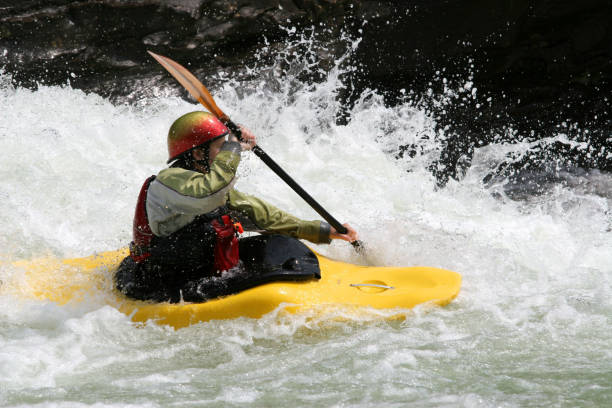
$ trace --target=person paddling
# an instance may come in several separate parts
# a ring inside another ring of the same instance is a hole
[[[281,234],[318,243],[330,243],[333,238],[353,242],[358,239],[358,233],[348,224],[343,224],[348,232],[342,235],[324,221],[303,221],[256,197],[239,192],[234,187],[241,151],[251,150],[256,144],[255,134],[240,125],[242,142],[212,114],[200,110],[180,116],[171,126],[168,135],[169,167],[146,180],[138,197],[133,226],[133,241],[130,246],[130,257],[134,264],[135,284],[120,288],[127,296],[158,301],[178,301],[187,285],[194,280],[216,275],[239,265],[239,247],[236,235],[244,230]]]

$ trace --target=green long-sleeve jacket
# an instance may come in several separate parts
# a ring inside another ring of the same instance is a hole
[[[210,166],[210,172],[205,174],[195,171],[172,167],[162,170],[149,186],[146,203],[147,214],[152,233],[162,237],[169,235],[190,223],[199,215],[208,213],[223,205],[232,210],[232,215],[238,217],[247,230],[261,230],[272,233],[278,233],[310,241],[314,243],[330,243],[330,225],[321,221],[305,221],[293,216],[258,198],[238,192],[233,188],[240,159],[240,145],[236,142],[225,142]]]

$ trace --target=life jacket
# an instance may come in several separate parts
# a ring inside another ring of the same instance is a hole
[[[152,253],[163,254],[163,258],[176,258],[174,259],[166,259],[167,263],[175,264],[185,260],[180,252],[182,243],[195,248],[185,248],[189,251],[199,252],[201,256],[206,256],[206,243],[215,248],[210,255],[214,256],[213,272],[219,272],[227,270],[237,265],[239,261],[239,248],[237,234],[243,232],[242,226],[231,218],[225,207],[221,207],[211,213],[198,216],[194,221],[168,237],[158,237],[153,234],[149,225],[146,209],[146,199],[149,186],[156,176],[151,176],[144,182],[138,197],[133,224],[133,240],[130,246],[130,257],[137,263],[142,263],[151,257]],[[161,258],[157,256],[153,258]]]

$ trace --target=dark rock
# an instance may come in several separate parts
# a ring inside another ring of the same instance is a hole
[[[171,42],[173,37],[171,33],[167,31],[161,31],[159,32],[153,33],[146,36],[142,39],[143,44],[147,46],[168,46]]]

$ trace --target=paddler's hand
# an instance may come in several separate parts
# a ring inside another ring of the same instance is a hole
[[[229,141],[235,141],[239,142],[241,146],[243,151],[250,150],[256,145],[256,138],[254,134],[248,129],[242,125],[238,125],[241,131],[241,136],[242,140],[239,140],[235,134],[230,131]]]
[[[358,233],[347,223],[343,224],[342,224],[347,230],[347,234],[342,234],[338,233],[336,229],[332,226],[330,232],[330,238],[333,239],[341,239],[349,242],[353,242],[359,240]]]

